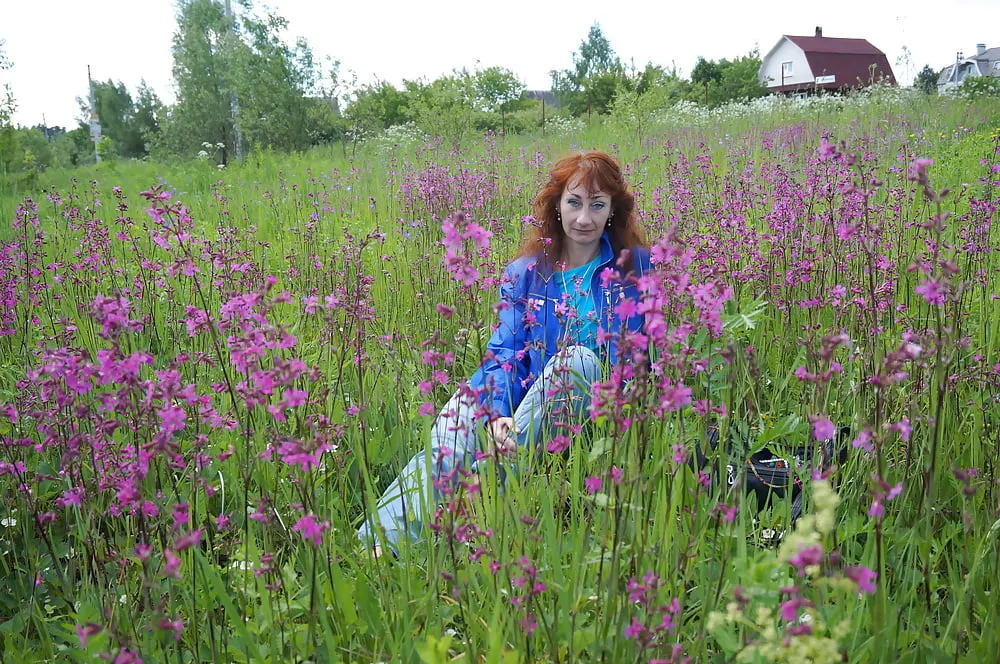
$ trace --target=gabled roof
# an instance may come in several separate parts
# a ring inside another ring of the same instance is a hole
[[[558,105],[558,99],[554,92],[550,90],[524,90],[524,96],[526,99],[530,99],[542,101],[548,105]]]
[[[1000,59],[1000,47],[992,47],[994,48],[987,49],[981,54],[970,56],[972,59],[994,61]]]
[[[981,75],[998,75],[1000,73],[993,69],[993,66],[996,61],[1000,61],[1000,47],[995,47],[986,50],[981,54],[972,55],[967,59],[975,62]]]
[[[885,54],[865,39],[845,38],[797,36],[785,35],[785,37],[801,48],[804,52],[808,53],[871,55],[883,55]]]
[[[834,89],[868,85],[874,82],[896,83],[895,79],[885,54],[865,39],[799,36],[786,35],[782,38],[789,40],[803,51],[814,77],[835,76],[834,82],[822,84],[809,83],[780,86],[772,86],[771,90],[782,91],[819,88]]]
[[[972,55],[946,67],[941,71],[938,77],[938,86],[958,85],[961,81],[959,77],[964,78],[977,72],[983,76],[991,76],[1000,77],[1000,66],[996,65],[1000,62],[1000,47],[995,47],[986,50],[981,54]]]

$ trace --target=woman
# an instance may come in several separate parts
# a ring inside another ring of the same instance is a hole
[[[425,508],[436,503],[424,474],[429,469],[435,481],[454,478],[457,467],[475,467],[481,439],[503,453],[551,440],[549,449],[558,450],[574,422],[579,422],[590,403],[590,385],[601,377],[603,362],[617,363],[617,339],[624,330],[638,331],[644,322],[633,306],[618,306],[623,299],[639,302],[634,279],[650,268],[645,236],[636,223],[634,200],[615,160],[604,152],[593,151],[569,156],[556,163],[534,202],[535,228],[502,278],[499,320],[480,369],[447,403],[432,426],[430,448],[415,455],[379,500],[377,514],[360,528],[358,537],[378,555],[383,545],[396,549],[402,532],[415,539],[419,536]],[[564,435],[551,438],[554,431],[561,428]]]

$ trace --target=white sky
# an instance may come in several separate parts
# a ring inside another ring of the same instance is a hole
[[[596,20],[620,58],[643,68],[647,61],[668,66],[673,62],[687,75],[700,55],[712,59],[738,57],[759,46],[762,57],[783,34],[811,35],[819,24],[827,37],[864,37],[885,53],[899,81],[908,85],[925,63],[937,70],[953,62],[957,50],[972,54],[977,43],[1000,46],[1000,0],[909,1],[840,0],[836,2],[715,0],[672,2],[660,0],[577,0],[567,3],[539,0],[434,0],[399,2],[383,0],[271,0],[267,5],[289,20],[288,38],[306,37],[318,60],[328,55],[340,60],[342,74],[353,70],[361,83],[378,77],[398,85],[405,78],[434,79],[454,68],[499,65],[513,70],[530,89],[549,89],[549,70],[570,68],[571,56]],[[175,0],[0,0],[0,39],[14,68],[0,73],[0,83],[9,83],[19,106],[14,123],[30,126],[46,121],[49,125],[75,126],[78,113],[76,97],[85,95],[88,63],[95,79],[125,82],[132,93],[143,77],[164,101],[173,101],[171,40],[175,27]],[[907,67],[896,63],[908,46],[913,64]]]

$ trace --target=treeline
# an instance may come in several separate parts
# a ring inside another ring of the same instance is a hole
[[[393,126],[412,129],[417,134],[459,141],[469,134],[489,131],[511,133],[544,131],[545,123],[555,118],[645,113],[687,100],[711,106],[768,93],[756,78],[760,63],[758,53],[720,62],[698,59],[688,80],[680,75],[676,66],[666,67],[650,63],[641,69],[621,61],[597,24],[592,27],[566,69],[551,71],[551,91],[528,91],[515,73],[502,67],[455,71],[432,81],[406,80],[399,88],[386,81],[360,84],[341,73],[338,61],[317,62],[304,39],[290,46],[280,36],[288,21],[274,13],[258,13],[249,0],[241,1],[237,15],[230,17],[219,0],[181,0],[173,46],[176,103],[167,106],[145,82],[134,92],[112,79],[93,83],[94,100],[103,135],[95,148],[89,132],[90,100],[81,95],[79,125],[69,130],[59,127],[14,128],[10,121],[15,102],[7,89],[6,100],[0,98],[0,173],[30,173],[50,166],[69,167],[101,160],[129,159],[184,160],[199,158],[223,164],[256,150],[294,151],[339,141],[345,151]],[[0,48],[0,67],[9,65]]]
[[[596,23],[573,56],[571,69],[551,71],[552,87],[562,105],[575,116],[611,113],[615,102],[641,103],[647,95],[665,108],[680,101],[686,100],[714,107],[733,100],[750,99],[766,95],[769,91],[757,80],[761,62],[759,54],[756,50],[743,57],[716,61],[697,58],[689,80],[682,77],[676,65],[666,67],[649,63],[640,71],[632,64],[626,67]]]

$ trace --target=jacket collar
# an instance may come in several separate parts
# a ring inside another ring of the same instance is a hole
[[[599,262],[598,270],[602,268],[615,259],[615,257],[608,233],[606,229],[602,234],[600,241]],[[549,283],[555,271],[542,260],[536,260],[536,273],[543,283]]]

